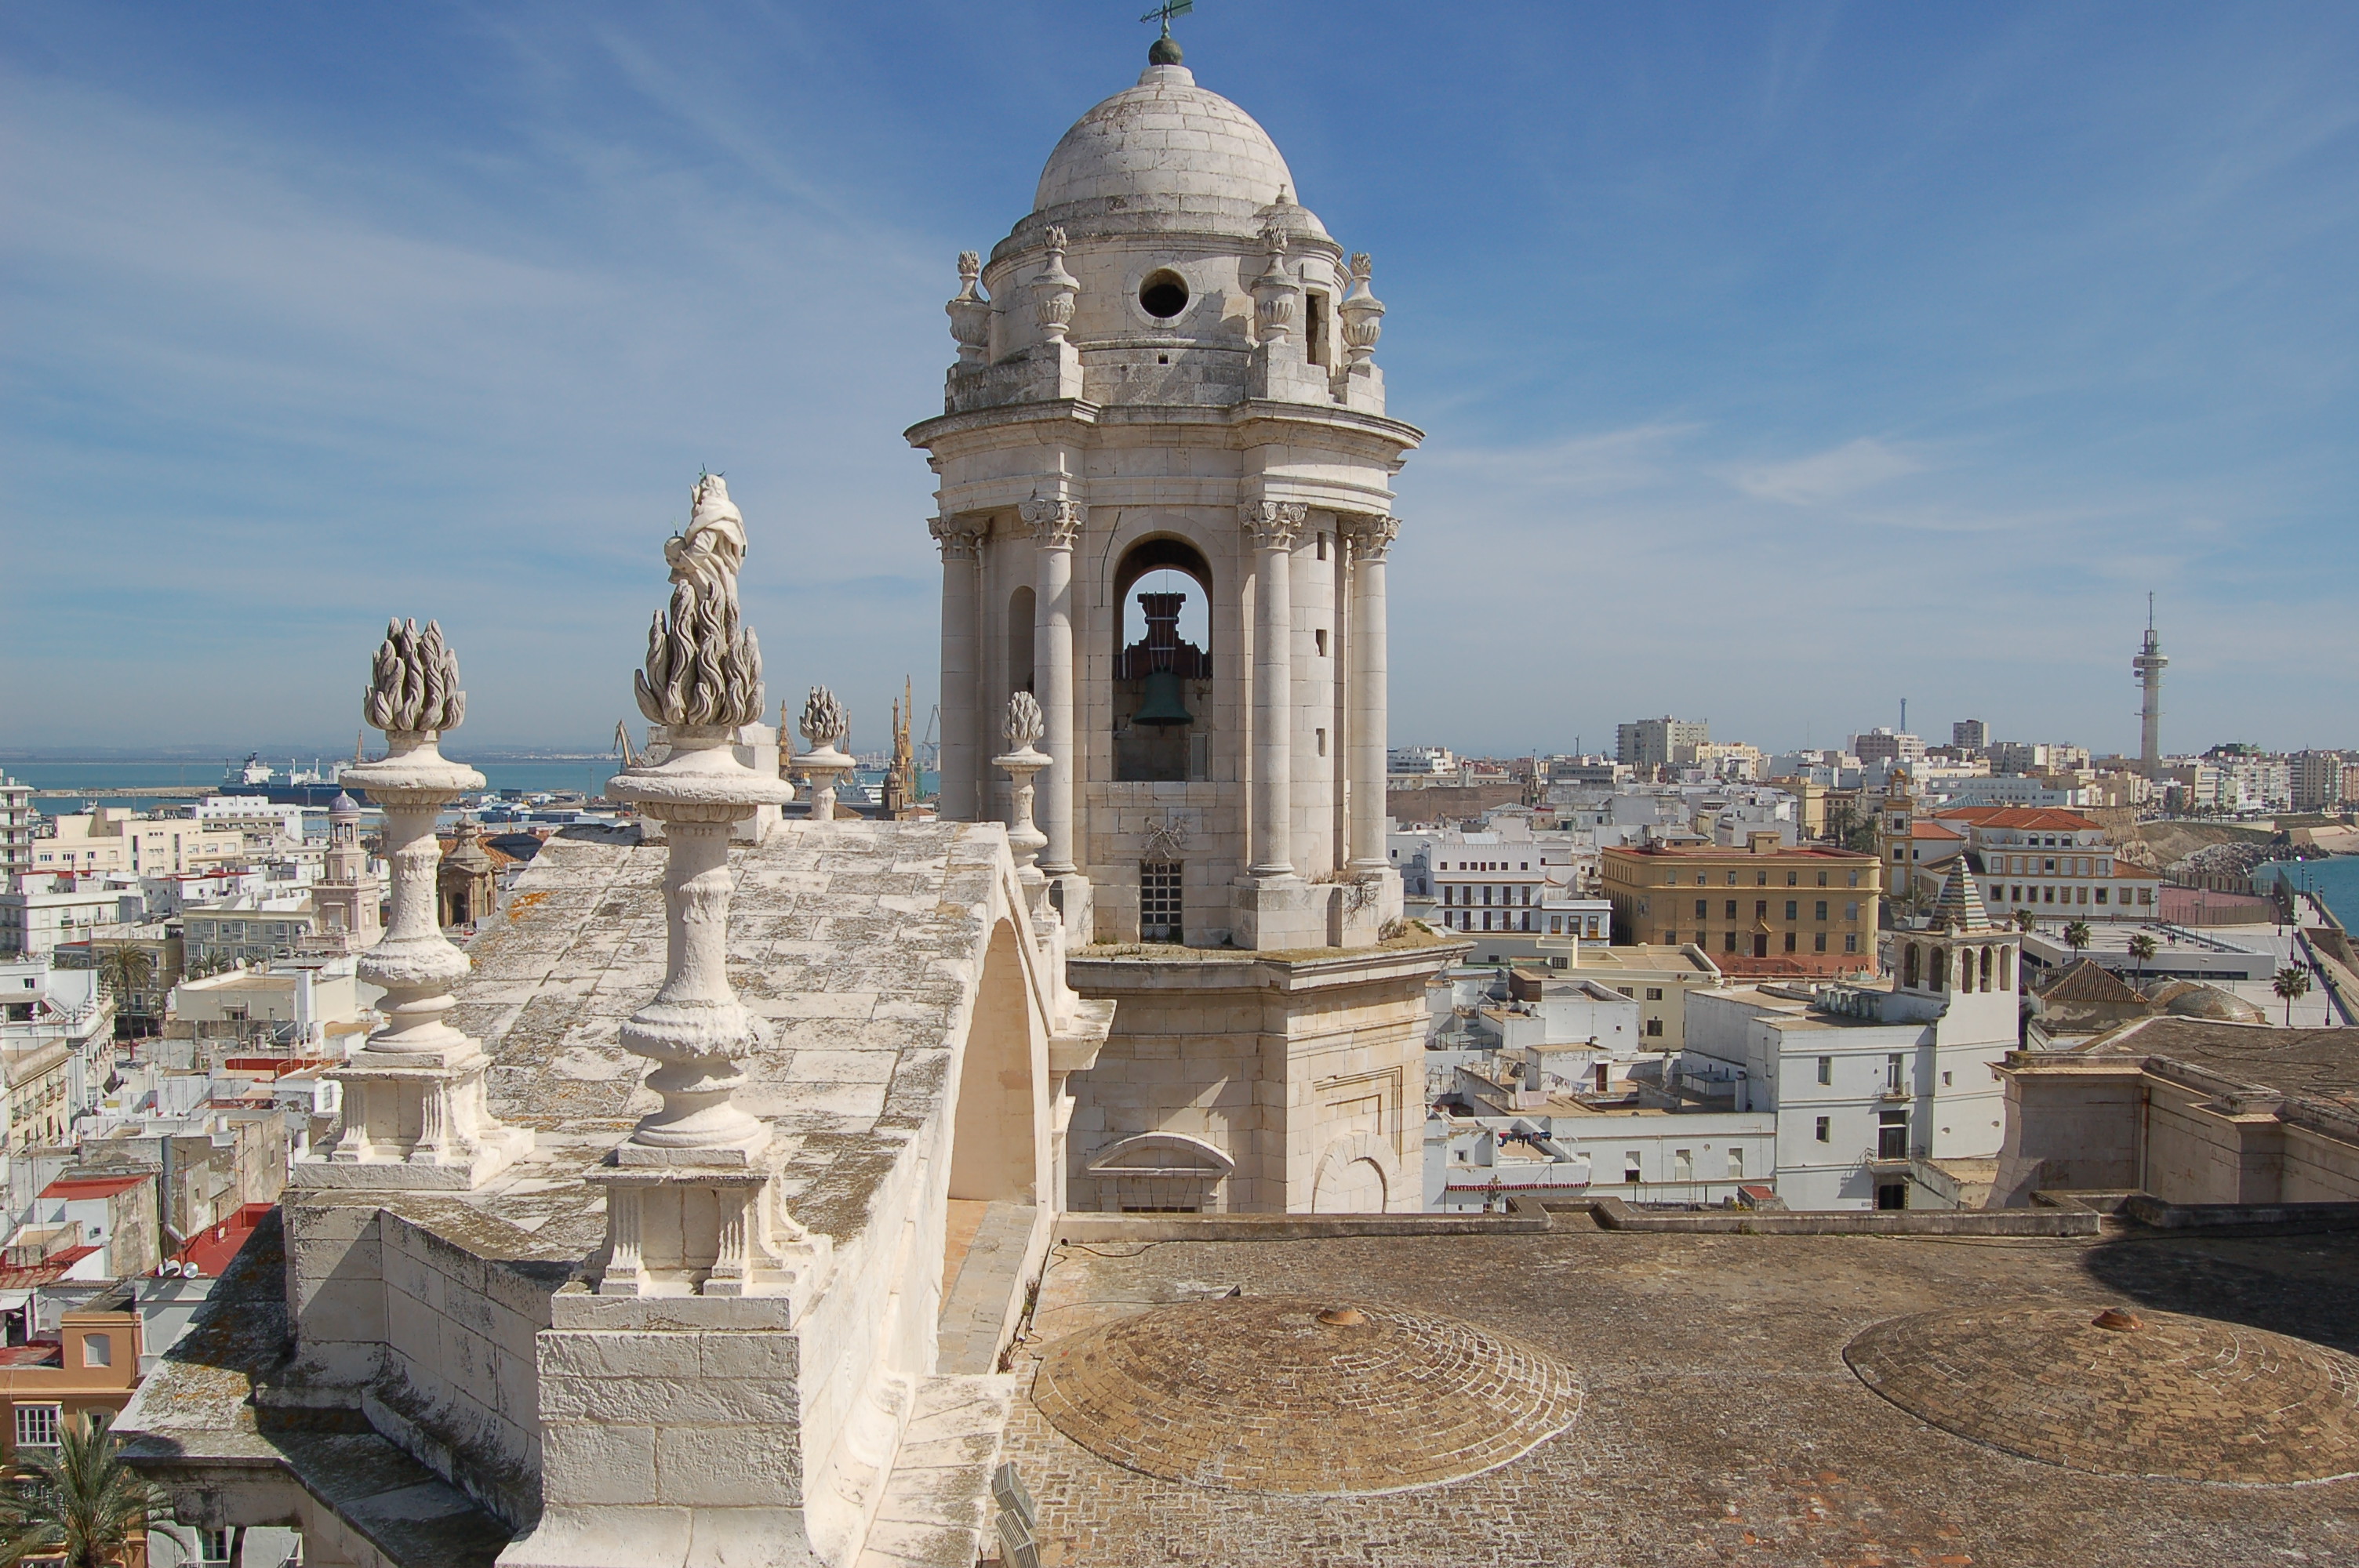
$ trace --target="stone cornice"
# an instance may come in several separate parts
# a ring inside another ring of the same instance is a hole
[[[1018,403],[935,416],[908,427],[904,437],[913,447],[932,450],[969,434],[1031,425],[1070,425],[1079,431],[1119,427],[1169,426],[1230,432],[1226,445],[1238,448],[1278,440],[1288,429],[1313,428],[1328,438],[1343,436],[1395,463],[1423,442],[1425,431],[1406,422],[1332,406],[1252,398],[1226,406],[1170,404],[1099,404],[1082,398]]]

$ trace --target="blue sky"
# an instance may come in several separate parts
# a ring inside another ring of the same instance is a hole
[[[1461,5],[1206,1],[1179,29],[1198,78],[1262,120],[1331,232],[1375,256],[1393,410],[1430,432],[1401,480],[1393,599],[1394,736],[1484,751],[1608,743],[1614,720],[1669,710],[1778,749],[1893,721],[1903,697],[1920,732],[1981,715],[2003,736],[2136,745],[2131,657],[2153,588],[2170,654],[2169,743],[2359,744],[2359,10],[2347,5]],[[323,745],[352,734],[368,654],[387,612],[440,616],[462,654],[473,745],[598,744],[629,707],[629,673],[699,465],[726,471],[754,535],[745,590],[777,696],[826,680],[853,705],[856,743],[876,744],[906,669],[929,706],[938,589],[926,469],[899,431],[939,407],[954,254],[1006,233],[1065,125],[1137,73],[1141,0],[972,5],[119,5],[80,0],[0,12],[0,746]]]

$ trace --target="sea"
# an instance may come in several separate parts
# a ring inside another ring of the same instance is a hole
[[[2269,862],[2255,869],[2256,884],[2265,886],[2277,880],[2290,881],[2298,890],[2315,892],[2346,928],[2359,930],[2359,856],[2335,856],[2325,859],[2289,862]]]
[[[0,773],[40,791],[131,790],[133,795],[101,797],[94,803],[139,810],[190,804],[193,795],[138,795],[141,789],[209,789],[221,784],[227,767],[223,762],[111,759],[92,761],[50,760],[0,762]],[[517,790],[528,793],[578,791],[596,798],[619,768],[618,761],[606,757],[484,761],[447,752],[484,773],[490,790]],[[36,799],[36,807],[51,816],[83,809],[83,803],[70,795]],[[939,774],[929,771],[920,774],[920,795],[930,794],[939,788]],[[872,788],[881,784],[882,773],[862,769],[854,777]],[[285,761],[276,761],[277,783],[283,783],[288,771]],[[308,772],[315,761],[306,756],[296,761]]]

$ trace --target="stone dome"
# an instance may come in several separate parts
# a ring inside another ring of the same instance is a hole
[[[329,806],[332,818],[350,817],[357,818],[360,814],[360,807],[356,800],[347,793],[341,791]]]
[[[1257,211],[1277,201],[1294,183],[1286,161],[1262,126],[1236,104],[1195,84],[1191,72],[1179,65],[1149,65],[1135,86],[1099,103],[1069,129],[1050,156],[1036,189],[1036,213],[1084,203],[1108,206],[1205,199]]]

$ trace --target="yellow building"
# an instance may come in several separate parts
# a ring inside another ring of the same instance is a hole
[[[1752,833],[1745,848],[1684,844],[1608,848],[1600,855],[1603,892],[1614,909],[1615,942],[1698,946],[1723,973],[1734,978],[1836,976],[1874,969],[1882,880],[1877,857],[1819,846],[1784,847],[1776,832]]]

